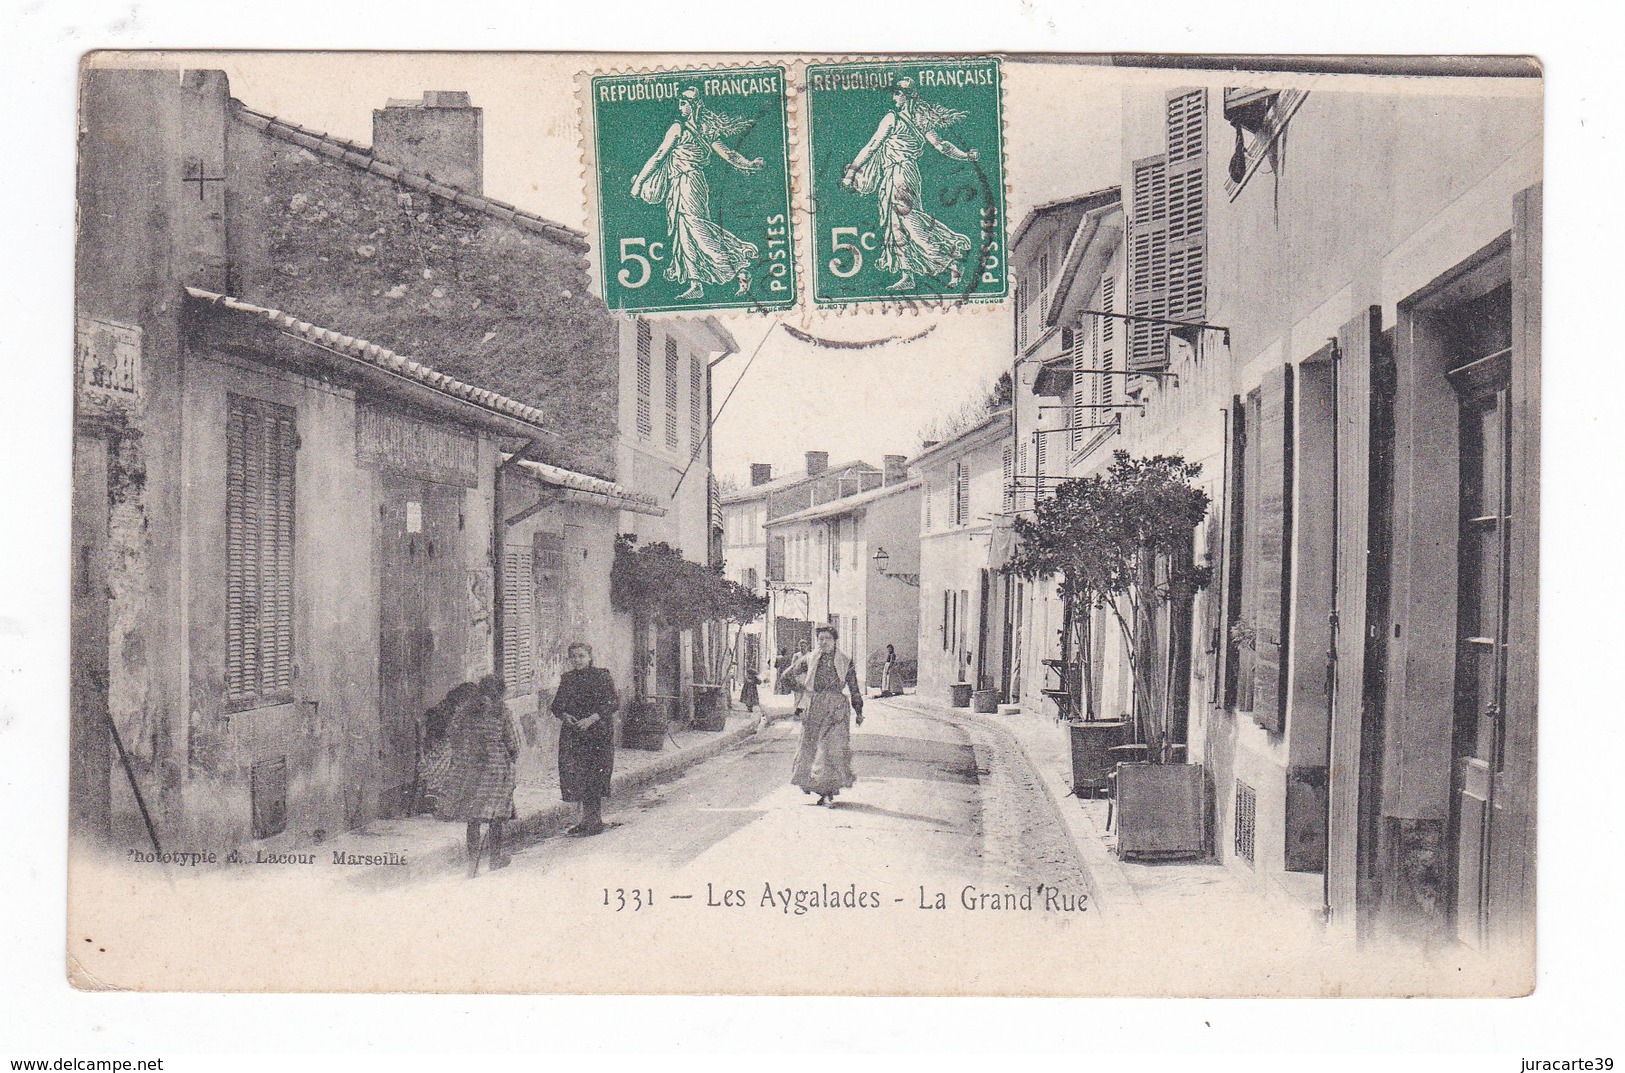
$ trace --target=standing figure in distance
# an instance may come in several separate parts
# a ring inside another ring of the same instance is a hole
[[[896,679],[897,671],[897,655],[893,644],[888,643],[886,647],[886,655],[882,670],[880,696],[884,698],[895,696],[902,692],[897,687]]]
[[[593,666],[592,646],[577,640],[567,650],[570,667],[561,677],[550,709],[561,722],[558,763],[561,796],[564,801],[580,803],[580,821],[566,832],[572,837],[594,836],[605,830],[601,800],[609,795],[614,759],[615,737],[614,717],[620,703],[610,671]]]
[[[689,285],[678,297],[693,300],[704,296],[704,283],[721,284],[737,279],[739,295],[747,294],[750,284],[749,264],[760,257],[756,244],[740,239],[717,223],[712,216],[710,189],[704,170],[713,153],[744,174],[755,173],[765,164],[763,158],[748,159],[721,140],[749,129],[752,121],[728,117],[707,108],[699,99],[696,88],[685,88],[678,103],[679,118],[670,125],[661,143],[631,183],[631,196],[650,204],[666,203],[670,261],[663,273],[666,280]]]
[[[856,784],[851,762],[850,721],[863,725],[863,696],[851,658],[837,649],[838,632],[834,626],[821,625],[816,628],[817,650],[798,659],[788,673],[798,683],[806,699],[802,736],[791,780],[806,793],[819,795],[815,804],[832,807],[837,793]]]
[[[956,287],[963,278],[962,260],[971,249],[971,240],[921,210],[922,180],[918,164],[926,145],[952,160],[977,161],[977,150],[964,150],[943,138],[939,131],[966,117],[966,112],[927,103],[914,90],[912,79],[900,79],[893,92],[893,108],[882,117],[874,133],[843,173],[842,185],[864,195],[876,193],[882,244],[877,266],[900,277],[886,289],[902,291],[916,287],[915,274],[935,275],[948,271],[948,287]]]

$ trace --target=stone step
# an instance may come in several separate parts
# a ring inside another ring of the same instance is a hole
[[[1023,707],[1019,704],[1002,704],[997,707],[997,714],[1003,716],[1009,716],[1020,715]]]

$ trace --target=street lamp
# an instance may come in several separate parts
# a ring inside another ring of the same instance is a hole
[[[916,573],[893,573],[886,570],[890,557],[884,548],[880,546],[876,550],[872,558],[879,573],[883,576],[897,579],[918,588],[920,584],[920,576]]]

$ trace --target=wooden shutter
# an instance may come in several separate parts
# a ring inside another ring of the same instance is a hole
[[[1332,778],[1329,787],[1328,885],[1333,918],[1353,922],[1358,870],[1359,779],[1364,697],[1370,507],[1371,392],[1374,343],[1380,336],[1380,307],[1373,307],[1344,326],[1338,334],[1339,355],[1336,370],[1337,423],[1334,445],[1338,473],[1332,493],[1336,499],[1338,551],[1335,564],[1337,625],[1333,712],[1330,729]]]
[[[1082,445],[1084,433],[1081,426],[1089,422],[1087,415],[1094,412],[1086,408],[1090,400],[1090,386],[1095,380],[1083,371],[1087,365],[1089,347],[1085,346],[1085,341],[1091,333],[1098,331],[1098,323],[1101,318],[1096,317],[1088,328],[1069,329],[1063,335],[1063,345],[1069,357],[1072,371],[1072,403],[1069,422],[1073,427],[1067,438],[1071,449],[1076,450]]]
[[[1014,480],[1013,453],[1011,445],[1005,444],[1002,450],[1002,470],[1003,482],[1002,511],[1009,514],[1012,510],[1014,503]]]
[[[1283,731],[1286,696],[1285,681],[1288,652],[1292,524],[1293,432],[1293,367],[1282,366],[1266,372],[1261,387],[1257,435],[1258,513],[1257,568],[1253,575],[1255,598],[1250,602],[1256,635],[1254,671],[1253,712],[1255,720],[1268,731]]]
[[[1028,322],[1029,288],[1026,280],[1022,279],[1017,281],[1016,298],[1016,322],[1017,348],[1018,354],[1023,354],[1026,350],[1028,339]]]
[[[564,657],[564,646],[571,640],[562,635],[565,622],[563,597],[565,582],[564,542],[562,532],[537,532],[533,538],[536,613],[537,617],[535,627],[536,643],[535,650],[539,658],[552,660]]]
[[[665,339],[665,438],[667,447],[675,451],[679,445],[678,427],[679,393],[679,356],[675,340],[669,337]]]
[[[1116,370],[1115,358],[1118,350],[1117,320],[1113,317],[1097,318],[1098,336],[1095,359],[1102,370]],[[1117,289],[1115,276],[1108,274],[1102,277],[1100,285],[1102,312],[1116,312]],[[1115,403],[1117,380],[1114,372],[1096,376],[1099,385],[1098,402],[1106,406]],[[1105,423],[1111,417],[1111,411],[1094,411],[1095,419],[1084,423]]]
[[[1237,693],[1240,676],[1240,650],[1232,635],[1233,628],[1241,621],[1243,612],[1243,562],[1245,509],[1249,460],[1247,446],[1247,410],[1240,396],[1232,397],[1229,423],[1223,508],[1224,534],[1222,580],[1223,620],[1221,626],[1220,650],[1221,654],[1220,683],[1215,696],[1221,706],[1234,710],[1239,706]]]
[[[228,704],[240,707],[289,700],[293,677],[293,568],[295,455],[297,443],[294,409],[237,395],[229,395],[227,424],[226,675]]]
[[[1518,193],[1513,199],[1511,256],[1512,346],[1508,402],[1510,425],[1510,530],[1508,548],[1509,612],[1506,625],[1503,768],[1497,783],[1498,816],[1491,820],[1491,941],[1527,941],[1536,908],[1536,776],[1538,713],[1540,478],[1541,447],[1542,187],[1539,183]]]
[[[964,526],[968,524],[969,516],[969,471],[964,462],[956,463],[955,504],[955,525]]]
[[[768,549],[767,572],[769,581],[783,583],[786,579],[786,541],[784,536],[773,536],[770,540]]]
[[[1129,313],[1137,316],[1168,317],[1168,219],[1167,162],[1163,155],[1135,161],[1132,166],[1131,217],[1129,224]],[[1161,369],[1166,360],[1166,326],[1132,320],[1128,325],[1128,369],[1138,371]]]
[[[652,412],[652,329],[647,321],[640,319],[636,323],[636,415],[637,429],[640,436],[649,437],[653,435]]]
[[[705,365],[698,357],[690,355],[690,409],[691,447],[697,449],[706,434],[708,421],[708,393],[706,389]]]
[[[522,695],[531,691],[535,653],[535,607],[534,554],[532,548],[521,546],[504,547],[502,582],[503,607],[502,672],[508,695]]]
[[[1034,444],[1035,476],[1041,477],[1046,473],[1047,457],[1047,445],[1048,437],[1042,430],[1034,433]],[[1046,490],[1045,482],[1037,481],[1037,490],[1040,495]]]
[[[1040,327],[1047,326],[1049,307],[1050,271],[1050,260],[1048,252],[1040,256],[1038,265],[1039,271],[1039,289],[1038,314]]]
[[[1196,89],[1172,93],[1167,102],[1167,158],[1165,179],[1168,193],[1167,256],[1167,317],[1198,322],[1205,318],[1205,295],[1207,172],[1207,91]]]

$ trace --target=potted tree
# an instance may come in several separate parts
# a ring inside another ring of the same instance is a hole
[[[725,637],[726,622],[750,623],[765,611],[767,601],[723,576],[720,570],[689,561],[664,542],[651,542],[640,547],[630,535],[619,536],[611,576],[611,604],[616,611],[647,617],[655,626]],[[704,652],[691,664],[705,681],[694,681],[693,723],[700,729],[721,730],[725,725],[728,700],[722,684],[720,662]],[[628,708],[622,736],[631,747],[657,747],[664,737],[668,700],[662,698],[638,696]]]
[[[1190,549],[1194,530],[1206,515],[1209,497],[1192,483],[1201,468],[1176,455],[1134,458],[1119,450],[1105,473],[1062,483],[1035,507],[1033,516],[1016,519],[1019,547],[1005,570],[1030,579],[1058,577],[1064,611],[1061,661],[1073,749],[1075,792],[1094,791],[1106,784],[1114,737],[1136,747],[1144,758],[1115,765],[1120,855],[1197,855],[1205,849],[1200,767],[1180,762],[1171,724],[1172,659],[1161,660],[1169,680],[1156,690],[1158,615],[1169,606],[1186,600],[1209,580],[1210,569],[1194,565]],[[1091,666],[1096,612],[1116,628],[1130,670],[1132,710],[1125,721],[1100,721],[1095,668]]]

